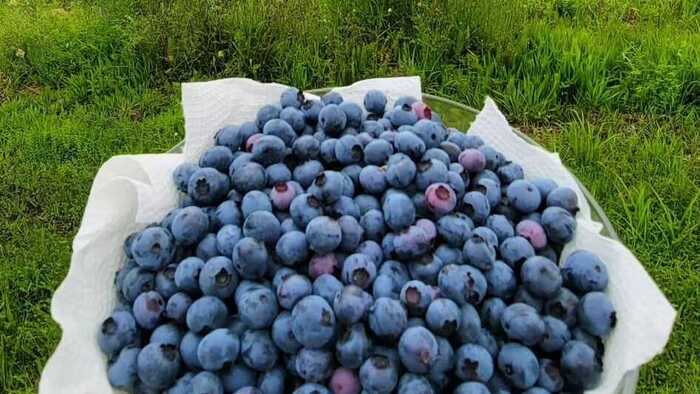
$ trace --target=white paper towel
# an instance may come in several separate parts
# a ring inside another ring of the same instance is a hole
[[[194,161],[208,147],[212,145],[215,132],[224,125],[253,120],[258,109],[262,104],[276,103],[285,86],[235,78],[208,82],[183,84],[182,88],[186,135],[184,154],[135,155],[114,157],[104,164],[95,178],[78,233],[74,240],[70,269],[64,281],[54,294],[51,310],[53,319],[62,327],[63,336],[56,350],[45,366],[39,386],[40,393],[115,393],[106,380],[106,360],[96,344],[96,335],[99,325],[110,313],[116,302],[113,284],[114,274],[124,261],[122,242],[128,234],[162,217],[177,204],[178,196],[170,178],[173,169],[184,160]],[[470,129],[509,158],[523,165],[527,177],[548,176],[577,191],[582,208],[578,216],[578,228],[575,239],[564,251],[565,255],[577,248],[593,250],[607,263],[610,279],[609,294],[618,312],[618,325],[606,343],[605,367],[602,384],[592,393],[614,393],[626,372],[634,370],[662,351],[668,339],[675,317],[675,311],[637,260],[622,244],[599,235],[600,225],[590,221],[590,208],[573,178],[563,166],[556,155],[526,143],[514,133],[492,100],[488,100]],[[361,104],[365,91],[378,89],[386,91],[391,103],[401,95],[421,96],[420,80],[416,77],[365,80],[336,90],[342,93],[345,99]]]

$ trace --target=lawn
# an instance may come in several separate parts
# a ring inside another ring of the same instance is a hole
[[[639,393],[696,393],[700,384],[700,29],[700,4],[695,0],[498,0],[461,1],[317,0],[265,1],[184,0],[158,1],[115,0],[102,2],[8,0],[0,3],[0,295],[0,393],[34,393],[42,367],[61,337],[49,313],[51,295],[67,273],[71,247],[94,175],[102,162],[117,154],[165,151],[184,136],[178,82],[240,76],[309,88],[348,83],[373,76],[420,75],[426,91],[480,107],[486,94],[493,96],[512,122],[550,149],[558,152],[599,201],[627,246],[632,249],[680,313],[667,351],[642,369]]]

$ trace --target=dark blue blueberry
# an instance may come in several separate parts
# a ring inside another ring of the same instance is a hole
[[[316,125],[318,120],[318,116],[320,112],[323,107],[323,105],[320,101],[316,100],[306,100],[302,105],[301,109],[304,114],[305,119],[308,124],[312,125]]]
[[[187,191],[189,180],[194,173],[201,168],[196,164],[187,162],[183,162],[183,163],[177,166],[173,172],[173,180],[175,184],[179,191],[186,193]]]
[[[534,308],[539,312],[541,312],[543,308],[544,302],[543,300],[535,296],[528,291],[526,287],[521,285],[518,289],[513,297],[512,302],[519,303],[523,303],[528,305]]]
[[[490,394],[489,388],[482,383],[478,382],[471,381],[473,382],[466,382],[462,383],[455,389],[454,394]]]
[[[324,171],[315,178],[308,192],[325,204],[331,204],[337,201],[343,194],[343,188],[344,178],[341,173],[334,171]]]
[[[564,381],[558,365],[555,361],[548,359],[539,359],[540,367],[540,373],[536,383],[538,387],[542,387],[550,392],[558,392],[563,389]]]
[[[324,386],[319,384],[313,383],[305,383],[294,390],[292,394],[331,394],[331,391]]]
[[[331,352],[326,350],[302,348],[297,355],[295,362],[296,370],[300,377],[309,382],[320,382],[330,377],[332,370],[330,367],[333,361],[333,356]]]
[[[187,325],[190,330],[196,333],[200,333],[222,327],[225,323],[228,311],[225,304],[218,298],[209,296],[205,296],[194,301],[187,311],[186,320]]]
[[[563,244],[568,242],[573,239],[576,226],[576,221],[568,211],[559,207],[548,207],[542,213],[542,225],[545,230],[548,239],[556,243]]]
[[[539,363],[536,357],[531,350],[526,347],[516,343],[508,343],[503,346],[498,356],[497,362],[499,371],[502,373],[504,378],[514,387],[524,390],[534,385],[539,377]]]
[[[446,298],[439,298],[431,302],[426,312],[425,319],[430,330],[438,335],[449,337],[458,330],[461,322],[461,317],[460,310],[456,303]]]
[[[492,171],[494,171],[505,162],[505,160],[502,154],[493,148],[487,145],[482,145],[477,148],[484,156],[486,160],[486,168]]]
[[[225,200],[216,208],[215,213],[215,217],[219,228],[226,225],[240,225],[242,220],[242,214],[238,206],[234,201],[230,200]]]
[[[360,368],[359,373],[360,382],[364,390],[371,393],[391,393],[398,383],[398,367],[395,362],[385,355],[375,354],[366,359]]]
[[[267,211],[256,211],[248,215],[244,223],[242,228],[244,236],[247,237],[253,238],[259,241],[264,242],[268,245],[275,245],[280,235],[281,230],[279,221],[273,214]]]
[[[320,216],[311,220],[306,227],[306,238],[310,249],[320,254],[326,254],[332,252],[340,245],[342,236],[341,228],[337,221],[325,216]]]
[[[473,190],[481,193],[485,195],[491,207],[496,207],[501,201],[501,196],[502,190],[500,184],[489,178],[482,177],[475,181],[474,180]]]
[[[258,381],[258,386],[261,394],[283,394],[285,391],[285,381],[286,373],[283,368],[278,366],[271,370],[267,371],[261,375]]]
[[[549,353],[560,351],[563,347],[571,338],[571,334],[566,324],[560,320],[550,316],[545,316],[543,319],[545,326],[545,333],[543,338],[539,345],[542,350]]]
[[[576,250],[567,257],[562,267],[562,274],[565,285],[578,293],[585,293],[593,291],[604,291],[608,283],[608,275],[606,266],[598,256],[586,250]]]
[[[164,299],[168,299],[179,290],[176,285],[174,279],[177,266],[176,264],[170,264],[157,273],[155,279],[155,289],[158,293],[162,295]]]
[[[408,264],[408,268],[412,278],[423,282],[430,285],[436,285],[438,274],[445,264],[437,255],[428,253],[416,259],[411,260]],[[398,237],[397,240],[401,239],[403,237]]]
[[[240,362],[222,370],[219,375],[221,378],[224,388],[227,393],[232,393],[242,388],[253,386],[257,383],[257,376],[256,372]]]
[[[295,354],[300,350],[302,346],[295,338],[292,329],[292,317],[290,312],[286,311],[282,311],[274,320],[271,330],[271,337],[276,346],[285,353],[290,354]]]
[[[165,308],[165,302],[161,295],[155,291],[141,293],[134,301],[133,308],[133,316],[139,326],[149,330],[153,329],[157,326],[161,319]]]
[[[306,125],[305,117],[303,112],[297,108],[287,107],[282,110],[280,114],[280,119],[285,122],[289,124],[296,133],[300,133],[305,129]]]
[[[311,136],[302,136],[295,140],[292,148],[292,152],[297,159],[304,161],[318,158],[320,154],[320,147],[321,145],[319,141]]]
[[[322,203],[314,196],[305,193],[297,196],[293,199],[289,209],[292,218],[297,226],[302,229],[305,229],[312,220],[322,215]]]
[[[503,242],[506,238],[512,237],[516,234],[514,228],[512,224],[505,216],[501,215],[492,215],[487,218],[486,225],[488,227],[497,235],[498,241],[499,243]]]
[[[541,203],[541,196],[538,189],[531,182],[521,179],[519,179],[508,185],[506,193],[508,199],[509,205],[513,207],[520,212],[525,214],[537,210]]]
[[[319,113],[318,118],[318,122],[322,130],[329,135],[336,136],[340,134],[345,129],[347,122],[347,116],[343,110],[336,104],[326,104]]]
[[[599,292],[591,292],[584,295],[579,301],[577,308],[577,320],[580,327],[593,336],[603,337],[607,336],[617,323],[616,311],[605,293]]]
[[[436,148],[445,140],[447,133],[444,127],[436,122],[426,119],[422,119],[415,123],[414,127],[418,136],[419,136],[424,143],[427,149]]]
[[[137,357],[141,349],[133,346],[129,346],[122,349],[112,363],[108,367],[107,374],[108,380],[111,386],[117,389],[128,391],[133,390],[138,380],[137,369]]]
[[[295,306],[292,312],[292,330],[297,341],[307,348],[314,349],[320,348],[327,344],[334,335],[336,324],[335,316],[331,307],[322,297],[314,295],[310,295],[299,301]]]
[[[238,226],[234,225],[224,225],[218,232],[216,235],[216,246],[218,251],[220,255],[231,256],[236,243],[242,238],[242,231]]]
[[[292,309],[295,304],[301,299],[306,296],[312,294],[312,285],[308,278],[302,275],[294,274],[283,280],[277,288],[277,298],[280,306],[285,309]]]
[[[222,369],[225,364],[234,362],[238,356],[240,348],[239,338],[227,328],[221,328],[212,331],[202,338],[198,346],[197,353],[197,357],[203,369],[214,371]]]
[[[438,284],[443,294],[454,301],[459,305],[463,305],[467,303],[475,304],[479,304],[486,295],[487,283],[483,273],[478,269],[468,265],[446,265],[440,272],[438,276]]]
[[[223,299],[230,297],[233,293],[238,284],[238,276],[234,269],[232,262],[228,257],[218,256],[207,261],[199,274],[199,286],[203,294],[217,297]]]
[[[213,257],[220,255],[217,247],[216,240],[216,234],[212,233],[208,233],[197,245],[195,252],[196,256],[204,260],[207,260]],[[210,223],[212,222],[210,219]]]
[[[422,161],[417,164],[417,171],[415,181],[415,183],[419,190],[426,190],[431,184],[438,183],[446,183],[448,179],[448,170],[446,165],[440,161],[433,159],[426,161]]]
[[[194,172],[190,178],[188,184],[187,193],[195,203],[203,205],[212,205],[217,203],[224,199],[230,188],[230,182],[227,176],[213,168],[201,168]]]
[[[199,166],[203,168],[208,167],[213,168],[222,173],[227,173],[229,167],[233,159],[232,150],[225,146],[215,146],[206,150],[199,159]]]
[[[455,214],[445,215],[439,219],[436,224],[437,231],[441,238],[447,242],[447,244],[454,248],[460,248],[460,251],[465,243],[472,235],[472,230],[474,227],[472,220],[464,214],[458,213],[453,213]]]
[[[313,160],[309,160],[297,166],[293,171],[293,179],[301,184],[302,187],[307,188],[309,187],[317,176],[323,172],[323,165],[319,161]]]
[[[524,178],[524,171],[522,167],[518,164],[513,162],[506,162],[500,166],[496,169],[496,173],[501,181],[502,185],[508,185],[513,182]]]
[[[394,142],[394,146],[397,152],[403,153],[415,161],[420,159],[426,151],[425,143],[414,133],[410,131],[401,131],[396,134]]]
[[[229,169],[229,174],[231,178],[231,186],[241,193],[246,193],[252,190],[261,190],[266,184],[266,179],[265,168],[261,165],[255,162],[248,162],[243,164],[234,170],[235,160],[234,161]]]
[[[133,315],[127,311],[115,311],[112,315],[103,321],[98,332],[98,344],[103,353],[110,357],[119,354],[120,351],[128,345],[136,344],[139,332]]]
[[[271,370],[275,365],[278,359],[278,351],[271,338],[268,330],[246,330],[241,339],[241,356],[244,362],[249,367],[260,372]]]
[[[398,339],[407,326],[407,316],[406,311],[399,301],[386,297],[377,298],[369,309],[368,318],[369,327],[371,331],[376,337],[388,340],[394,340]]]
[[[270,327],[278,313],[279,309],[277,299],[273,291],[266,287],[260,286],[244,292],[238,297],[236,297],[236,304],[241,321],[247,326],[253,329],[260,329]]]
[[[491,209],[489,202],[485,195],[481,193],[472,191],[464,194],[462,201],[462,211],[475,223],[479,225],[484,224],[490,213]]]
[[[506,238],[499,247],[499,252],[502,260],[512,268],[519,271],[521,265],[529,258],[535,255],[533,247],[525,238],[518,236]]]
[[[412,125],[416,123],[417,117],[412,108],[410,104],[405,103],[400,105],[397,101],[395,108],[384,114],[384,116],[388,118],[393,126],[397,128],[404,125]]]
[[[490,270],[495,262],[496,254],[494,247],[488,243],[485,239],[476,234],[475,234],[465,242],[464,247],[462,251],[465,264],[469,264],[482,270]]]
[[[575,340],[571,340],[563,348],[560,362],[561,372],[567,383],[579,389],[590,389],[594,387],[599,383],[602,371],[602,364],[600,359],[596,354],[594,350],[583,342]]]
[[[550,315],[565,322],[569,327],[573,327],[576,323],[577,318],[576,313],[579,299],[575,294],[563,286],[552,298],[548,299],[544,305],[544,312],[548,315]]]
[[[285,140],[275,135],[264,135],[256,141],[251,150],[252,156],[252,160],[259,163],[264,166],[268,166],[274,164],[279,163],[283,160],[287,153],[287,147],[285,144]],[[273,120],[272,122],[277,122],[277,120]],[[286,125],[286,123],[279,121],[280,122]],[[285,138],[290,139],[287,135]],[[289,131],[294,132],[290,130],[286,130]]]
[[[397,192],[386,196],[382,205],[385,223],[394,231],[398,231],[406,228],[412,224],[415,220],[415,208],[410,198],[406,194]]]
[[[162,227],[157,226],[153,227],[149,227],[138,233],[133,239],[131,246],[131,254],[138,265],[148,270],[156,271],[162,268],[170,262],[173,258],[175,250],[174,240],[170,232]],[[177,229],[181,230],[180,225],[183,224],[179,222]],[[182,215],[182,210],[181,211],[176,217]],[[192,210],[199,210],[197,207]],[[183,210],[189,210],[188,207]]]
[[[334,300],[336,295],[343,289],[343,284],[334,276],[330,274],[323,274],[316,278],[313,283],[313,294],[320,296],[326,300],[330,304],[332,304]]]
[[[300,108],[305,100],[303,92],[293,87],[291,87],[286,89],[281,93],[280,98],[280,103],[283,109],[284,108],[290,107],[295,108]]]
[[[217,131],[214,137],[216,145],[221,146],[227,147],[233,152],[237,151],[245,140],[244,137],[247,137],[241,131],[241,127],[236,125],[227,125]]]
[[[269,257],[264,243],[250,237],[246,237],[239,240],[233,249],[232,260],[234,267],[242,278],[247,279],[256,279],[262,277],[266,272]]]
[[[427,373],[431,368],[437,357],[438,347],[436,339],[430,331],[423,327],[412,327],[405,330],[401,336],[398,346],[399,354],[402,363],[408,371],[416,373]]]
[[[429,381],[424,377],[420,375],[409,373],[405,373],[399,381],[398,389],[398,394],[436,394],[432,387]]]
[[[562,283],[562,277],[559,268],[553,262],[546,258],[539,256],[533,256],[526,260],[521,269],[521,281],[530,293],[537,297],[544,298],[548,298],[553,296],[560,290]]]
[[[367,112],[373,113],[379,115],[383,115],[386,107],[387,101],[386,97],[384,93],[378,90],[369,90],[365,95],[363,100],[363,104]]]
[[[510,299],[515,293],[517,289],[517,278],[512,268],[500,260],[495,262],[491,270],[483,272],[487,282],[487,293],[488,295],[505,299]]]
[[[543,339],[545,332],[545,325],[537,310],[529,305],[521,303],[514,303],[505,308],[501,317],[501,325],[503,330],[510,339],[520,342],[528,346],[532,346],[538,343]]]
[[[492,377],[494,369],[493,360],[490,354],[484,347],[474,344],[465,344],[458,349],[455,355],[455,373],[460,379],[469,381],[488,382]]]
[[[203,260],[197,257],[189,257],[182,260],[178,265],[176,270],[174,279],[176,284],[179,289],[193,295],[200,294],[199,283],[199,277],[201,270],[205,264]]]
[[[256,125],[258,129],[262,129],[265,124],[270,120],[279,118],[280,111],[281,111],[280,107],[273,105],[265,105],[258,110],[256,117]]]
[[[223,384],[219,376],[211,372],[207,371],[203,371],[195,375],[190,382],[192,394],[223,394],[224,392]]]
[[[400,188],[404,188],[412,183],[416,175],[416,164],[407,155],[400,153],[396,153],[389,158],[386,170],[386,174],[387,182],[393,187]]]
[[[181,324],[185,323],[185,319],[187,311],[189,307],[193,302],[191,297],[187,293],[183,292],[179,292],[172,295],[168,300],[166,304],[165,315],[167,318]]]
[[[546,197],[546,207],[552,207],[554,206],[564,208],[574,215],[579,211],[578,202],[578,198],[574,190],[568,187],[562,186],[554,189],[549,192]]]
[[[180,355],[183,362],[185,366],[189,367],[190,369],[201,368],[197,355],[197,351],[199,344],[202,340],[203,336],[197,334],[189,330],[183,337],[180,343],[179,348]]]
[[[140,380],[145,384],[153,388],[164,389],[172,385],[175,381],[178,375],[180,367],[180,358],[177,347],[169,344],[152,343],[145,346],[137,356],[137,373]]]
[[[400,300],[410,314],[414,316],[423,316],[427,310],[427,309],[434,298],[434,290],[429,286],[418,280],[411,280],[406,282],[405,282],[400,291]]]
[[[305,234],[299,231],[290,231],[282,235],[276,245],[276,252],[282,263],[288,265],[293,266],[306,260],[308,256],[308,246]]]

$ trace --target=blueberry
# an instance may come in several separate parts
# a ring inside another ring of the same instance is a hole
[[[200,158],[199,162],[199,166],[203,168],[207,167],[215,169],[222,173],[226,173],[233,159],[233,153],[227,146],[214,146],[205,151]]]
[[[211,205],[219,202],[224,199],[230,187],[230,182],[228,177],[220,172],[213,168],[201,168],[192,174],[188,182],[187,192],[194,202],[203,205]]]
[[[364,230],[364,234],[368,239],[376,241],[380,241],[386,233],[386,227],[383,213],[377,209],[373,209],[368,211],[362,216],[360,220],[360,224]]]
[[[301,228],[305,229],[311,220],[322,215],[322,203],[316,198],[309,194],[301,194],[293,199],[290,205],[290,214],[296,225]]]
[[[179,191],[186,193],[187,191],[189,181],[191,177],[200,168],[197,164],[187,162],[183,162],[174,169],[173,174],[173,180],[175,184]]]
[[[331,391],[324,386],[319,384],[313,383],[305,383],[294,390],[292,394],[331,394]]]
[[[275,250],[282,263],[291,266],[298,264],[306,260],[308,256],[308,245],[305,234],[299,231],[290,231],[284,234],[283,234],[277,242]]]
[[[309,190],[309,193],[322,202],[326,204],[331,204],[339,200],[343,193],[343,185],[344,179],[341,173],[334,171],[324,171],[315,178]]]
[[[535,308],[523,303],[514,303],[505,308],[501,317],[501,325],[504,332],[510,339],[518,341],[528,346],[533,346],[543,339],[545,332],[545,324]]]
[[[438,147],[446,138],[446,131],[444,127],[436,122],[426,119],[419,119],[414,126],[417,134],[425,144],[426,148],[430,149]],[[427,110],[430,111],[429,107]]]
[[[187,311],[189,307],[193,302],[191,297],[187,293],[183,292],[179,292],[172,295],[168,300],[166,304],[165,313],[165,317],[176,322],[181,324],[185,323],[185,319]]]
[[[343,367],[355,369],[360,367],[369,354],[370,346],[370,340],[366,333],[364,324],[359,323],[344,327],[344,329],[335,344],[336,358]]]
[[[557,363],[549,359],[539,359],[540,367],[540,371],[538,379],[536,383],[538,387],[541,387],[552,392],[558,392],[563,389],[564,381]]]
[[[535,211],[540,206],[541,200],[541,196],[538,189],[531,182],[521,179],[519,179],[512,182],[507,188],[507,196],[509,204],[522,213],[529,213]]]
[[[463,253],[464,263],[471,265],[482,270],[488,271],[492,268],[496,258],[496,253],[494,247],[478,234],[474,233],[472,237],[465,242],[462,252]]]
[[[292,309],[296,302],[302,298],[312,293],[312,286],[310,281],[305,276],[299,275],[291,275],[282,281],[282,282],[277,288],[277,298],[280,306],[285,309]]]
[[[203,369],[214,371],[222,369],[226,363],[233,363],[238,356],[240,348],[239,338],[227,328],[221,328],[212,331],[204,337],[199,343],[197,350],[197,357]]]
[[[397,101],[395,108],[389,112],[385,113],[385,117],[389,119],[392,125],[397,128],[403,125],[412,125],[416,123],[417,117],[412,108],[410,103],[406,103],[400,104]]]
[[[323,165],[319,161],[315,160],[310,160],[305,162],[298,165],[293,171],[293,179],[298,182],[302,187],[307,188],[309,187],[317,176],[323,172]]]
[[[272,369],[276,364],[278,357],[278,352],[267,330],[246,330],[241,339],[241,355],[244,362],[248,367],[258,371],[266,371]]]
[[[363,146],[357,137],[346,134],[338,140],[334,147],[336,160],[341,164],[346,165],[359,162],[363,159],[364,152],[363,151]]]
[[[264,243],[250,237],[246,237],[240,239],[233,248],[232,260],[234,267],[240,276],[245,279],[254,279],[262,277],[267,270],[268,254]]]
[[[461,264],[463,259],[462,251],[458,249],[450,247],[445,244],[441,244],[435,251],[435,255],[443,261],[444,265],[453,264]]]
[[[585,293],[593,291],[604,291],[608,283],[608,275],[606,266],[598,256],[586,250],[577,250],[570,254],[566,259],[562,267],[562,274],[565,285],[578,293]]]
[[[238,206],[234,201],[230,200],[226,200],[219,205],[216,209],[214,215],[218,224],[219,228],[228,225],[240,225],[242,221],[242,214]]]
[[[197,368],[201,368],[201,365],[197,356],[197,350],[200,343],[203,337],[189,330],[183,337],[180,343],[179,348],[180,355],[184,365],[192,369]]]
[[[458,377],[463,380],[485,382],[489,381],[493,373],[494,369],[492,357],[486,349],[481,346],[473,344],[466,344],[457,349],[455,360],[455,370]]]
[[[370,142],[364,146],[363,155],[364,153],[364,159],[367,164],[376,165],[380,166],[385,164],[388,160],[391,155],[394,154],[394,150],[391,144],[385,140],[379,139],[375,139]]]
[[[98,344],[103,353],[111,357],[117,354],[128,345],[136,344],[137,342],[139,331],[137,327],[137,323],[133,315],[127,311],[115,311],[112,315],[103,321],[98,332]]]
[[[473,223],[471,219],[465,215],[460,213],[456,213],[441,217],[437,222],[437,231],[440,236],[450,247],[463,249],[464,243],[472,236]]]
[[[490,213],[491,208],[488,200],[484,194],[477,192],[468,192],[463,196],[462,205],[463,212],[475,223],[480,225],[485,223],[486,220]]]
[[[563,321],[570,327],[575,326],[577,317],[576,312],[579,301],[578,297],[572,292],[563,286],[552,298],[548,299],[544,305],[544,309],[545,313]]]
[[[515,233],[512,223],[503,215],[492,215],[487,218],[486,225],[489,228],[496,234],[499,243],[510,237],[514,237]]]
[[[191,394],[223,394],[224,390],[222,382],[220,378],[215,374],[211,372],[207,371],[203,371],[192,377],[191,383]]]
[[[442,336],[449,337],[458,330],[461,322],[460,310],[456,303],[446,298],[439,298],[433,301],[432,301],[427,310],[425,316],[427,324],[431,331]]]
[[[107,377],[111,386],[117,389],[124,390],[132,390],[138,379],[137,372],[137,357],[141,349],[133,346],[127,346],[121,350],[116,358],[108,367]]]
[[[176,270],[174,279],[176,284],[179,289],[193,295],[200,294],[199,281],[199,276],[204,265],[204,261],[196,257],[189,257],[182,260],[178,265]]]
[[[562,186],[554,189],[549,192],[546,197],[546,207],[559,207],[563,208],[567,210],[574,215],[578,212],[578,198],[574,190],[568,187]]]
[[[232,295],[238,283],[238,277],[235,271],[232,263],[229,258],[222,256],[217,256],[207,261],[199,274],[199,286],[204,295],[215,296],[224,299]]]
[[[535,254],[533,247],[525,238],[519,236],[515,236],[504,239],[499,248],[499,252],[503,261],[516,271],[519,270],[523,263],[528,259],[534,256]]]
[[[299,227],[295,224],[293,218],[292,220],[291,216],[287,218],[283,220],[282,220],[280,225],[282,233],[285,234],[292,231],[299,231]]]
[[[190,207],[182,208],[173,219],[172,226],[172,234],[176,242],[183,245],[193,245],[198,243],[206,235],[209,228],[209,219],[206,213],[201,209],[191,205]],[[164,248],[160,247],[159,250],[162,252]],[[134,246],[131,247],[133,251]]]
[[[387,297],[397,299],[399,298],[399,293],[395,291],[394,281],[393,278],[388,275],[384,274],[379,274],[373,283],[372,294],[375,299],[381,297]]]
[[[400,188],[405,188],[413,182],[417,172],[416,165],[410,157],[402,153],[396,153],[391,156],[387,162],[386,175],[387,183],[393,187]]]
[[[328,274],[322,274],[315,279],[313,283],[313,294],[320,296],[326,300],[331,305],[337,293],[343,289],[343,285],[337,278],[332,275]]]
[[[216,246],[216,234],[212,233],[208,233],[197,245],[195,254],[201,259],[206,260],[219,255],[218,250]]]
[[[424,315],[434,298],[434,292],[432,288],[419,280],[412,280],[405,283],[401,289],[400,295],[400,299],[402,303],[407,309],[410,314],[416,316],[420,316]]]
[[[511,162],[506,162],[500,166],[495,170],[500,180],[504,185],[508,185],[513,182],[524,178],[524,170],[519,164]]]
[[[254,386],[257,381],[257,376],[256,372],[248,367],[244,364],[239,362],[221,371],[219,375],[221,378],[225,392],[230,393],[235,392],[240,389],[245,387]]]
[[[367,289],[372,283],[377,275],[377,268],[371,257],[361,253],[354,253],[346,258],[343,264],[343,268],[341,276],[343,283],[357,286],[363,289]]]
[[[481,305],[479,314],[482,322],[482,325],[496,335],[502,331],[500,319],[506,307],[505,303],[501,298],[493,297],[485,300]]]
[[[399,355],[402,363],[410,372],[419,373],[427,373],[430,369],[435,361],[437,356],[438,346],[433,334],[425,328],[421,327],[412,327],[405,330],[401,336],[398,347],[399,351]]]
[[[407,265],[412,278],[422,281],[430,285],[436,285],[438,274],[445,264],[436,254],[426,254],[413,260]]]
[[[517,290],[513,297],[512,301],[516,303],[523,303],[535,308],[539,312],[543,311],[542,310],[545,302],[528,291],[526,287],[521,285]]]
[[[296,370],[300,377],[309,382],[319,382],[328,378],[332,371],[329,367],[334,359],[331,352],[323,350],[302,348],[297,355],[295,362]]]
[[[336,318],[340,323],[348,325],[356,323],[365,318],[368,310],[372,302],[372,297],[366,292],[360,288],[354,285],[349,285],[344,287],[341,291],[337,292],[333,300],[333,308]]]
[[[491,270],[484,272],[487,283],[487,295],[498,297],[505,299],[510,299],[515,293],[517,289],[517,278],[513,270],[506,264],[501,261],[496,261]]]
[[[399,394],[433,394],[435,393],[429,381],[423,376],[415,374],[409,373],[405,373],[399,381],[398,390],[397,388]]]
[[[486,177],[482,177],[472,182],[474,183],[472,186],[473,190],[485,195],[491,207],[495,207],[493,210],[496,214],[498,209],[503,209],[504,205],[501,204],[502,190],[500,184],[492,179]],[[505,218],[510,221],[511,220],[510,216]]]
[[[336,321],[335,316],[331,307],[323,298],[314,295],[310,295],[299,301],[295,306],[292,312],[292,327],[295,338],[305,347],[313,349],[323,347],[332,337],[335,330]]]
[[[190,330],[196,333],[213,330],[222,327],[225,323],[226,318],[228,311],[226,306],[219,298],[208,296],[204,296],[194,301],[187,311],[186,320],[187,325]]]
[[[300,109],[292,107],[285,107],[280,113],[280,119],[287,123],[292,127],[295,132],[299,133],[303,131],[306,125],[306,122],[304,114]]]
[[[133,316],[139,326],[149,330],[154,329],[159,323],[165,308],[165,302],[160,294],[155,291],[148,291],[140,294],[135,300],[133,306]]]
[[[345,112],[336,104],[326,104],[320,111],[318,117],[319,124],[322,130],[329,135],[337,136],[346,126],[348,118]]]
[[[239,193],[246,193],[252,190],[258,190],[263,188],[267,182],[266,177],[265,168],[261,165],[255,162],[249,162],[242,164],[237,168],[235,168],[236,161],[234,160],[229,169],[229,174],[231,178],[231,184]]]
[[[236,299],[236,305],[242,322],[252,329],[258,329],[267,328],[271,326],[279,310],[277,299],[272,290],[264,286],[256,286],[255,288],[251,288],[247,291],[242,292]]]
[[[311,220],[306,227],[306,238],[310,249],[320,254],[325,254],[333,251],[340,245],[342,238],[341,228],[337,221],[325,216],[319,216]]]
[[[505,160],[502,154],[493,148],[486,145],[482,145],[477,148],[484,156],[486,163],[486,168],[492,171],[494,171],[503,164]]]
[[[382,297],[377,299],[369,309],[368,320],[370,329],[373,334],[379,338],[391,340],[396,340],[406,328],[407,324],[407,317],[406,312],[401,303],[394,299]]]
[[[388,227],[395,231],[401,230],[411,225],[415,220],[415,209],[412,202],[408,196],[403,193],[397,192],[386,196],[382,207],[384,215],[384,219]]]
[[[593,349],[583,342],[576,340],[572,340],[567,343],[562,350],[560,364],[562,374],[568,383],[580,389],[590,389],[596,386],[600,380],[602,369],[602,365],[601,361]]]
[[[263,373],[258,380],[258,386],[261,394],[283,394],[285,387],[285,379],[286,373],[283,368],[278,366],[270,370]]]
[[[164,228],[157,226],[153,227],[149,227],[138,233],[133,239],[131,243],[131,254],[138,265],[148,270],[156,271],[162,268],[170,262],[173,258],[175,250],[174,240],[170,232]]]
[[[539,375],[539,362],[533,353],[527,348],[521,345],[514,343],[508,343],[503,346],[498,356],[497,364],[500,371],[508,382],[515,387],[523,390],[533,386],[537,380]]]
[[[180,358],[177,347],[169,344],[152,343],[145,346],[139,353],[137,357],[137,373],[140,380],[145,384],[153,388],[165,389],[174,383],[178,375],[180,364]]]
[[[323,107],[323,105],[320,101],[316,100],[305,100],[302,105],[301,109],[304,115],[306,122],[311,125],[315,125],[318,120],[318,116],[320,112]]]
[[[367,112],[374,113],[380,115],[380,116],[384,114],[385,109],[387,102],[386,95],[385,97],[384,93],[378,90],[369,90],[365,95],[363,100],[363,104]]]
[[[544,228],[548,239],[556,243],[563,244],[573,239],[576,226],[576,222],[572,215],[565,209],[558,207],[548,207],[542,213],[542,225]]]
[[[268,166],[279,163],[284,159],[287,153],[287,147],[295,136],[283,135],[280,138],[276,135],[267,135],[268,131],[268,124],[275,122],[280,122],[288,127],[290,127],[285,123],[278,120],[273,120],[266,125],[266,134],[258,139],[252,147],[251,152],[252,156],[252,160],[259,163],[264,166]],[[288,134],[289,132],[294,133],[290,128],[285,130]],[[281,132],[274,130],[269,132],[272,133],[276,132],[281,135]]]
[[[594,336],[603,337],[607,336],[617,323],[617,317],[616,312],[609,299],[603,292],[591,292],[584,295],[579,301],[577,308],[577,319],[578,323],[585,331]]]
[[[235,225],[224,225],[218,232],[216,235],[216,245],[218,253],[225,256],[231,256],[236,243],[242,238],[242,232],[240,228]]]
[[[363,388],[367,392],[384,394],[391,393],[398,383],[398,369],[396,364],[388,357],[384,355],[375,354],[366,359],[360,368],[359,373],[360,381]]]
[[[420,159],[426,151],[426,145],[416,134],[410,131],[401,131],[396,134],[394,141],[394,146],[396,151],[406,155],[415,161]]]
[[[259,241],[264,242],[268,245],[275,245],[280,235],[281,230],[279,220],[271,213],[267,211],[256,211],[247,216],[242,228],[244,236],[255,239]]]
[[[292,331],[292,317],[290,312],[282,311],[274,320],[271,330],[271,337],[276,346],[285,353],[290,354],[296,354],[301,347],[301,345],[295,338]]]
[[[463,382],[455,389],[454,394],[486,394],[490,393],[488,387],[482,383],[478,382]]]
[[[558,187],[556,182],[551,179],[547,178],[537,178],[532,180],[532,182],[539,190],[543,200],[545,202],[550,192]]]
[[[548,298],[555,295],[561,287],[562,283],[562,277],[559,268],[550,260],[540,256],[533,256],[526,260],[521,269],[521,278],[522,282],[529,292],[537,297],[544,298]]]
[[[262,128],[269,120],[278,118],[281,110],[278,106],[272,105],[265,105],[259,109],[256,116],[256,124],[258,129],[262,129]]]
[[[149,341],[151,343],[157,343],[170,344],[178,347],[180,343],[184,334],[180,328],[176,325],[171,323],[167,323],[159,326],[152,332]]]
[[[563,321],[550,316],[545,316],[543,319],[545,326],[545,333],[543,339],[539,344],[539,346],[543,351],[551,353],[560,351],[567,342],[571,339],[571,335],[567,326]]]
[[[468,265],[447,265],[443,267],[438,276],[438,285],[443,295],[453,300],[459,305],[463,305],[467,303],[478,304],[482,301],[486,294],[487,286],[486,280],[482,272],[476,268]]]

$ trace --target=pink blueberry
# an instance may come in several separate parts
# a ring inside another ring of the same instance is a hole
[[[335,370],[330,380],[330,384],[329,384],[331,391],[335,394],[359,394],[361,389],[359,380],[356,374],[350,369],[342,367]]]
[[[253,147],[264,135],[265,134],[259,133],[255,133],[257,134],[252,134],[246,141],[246,151],[251,152]]]
[[[271,189],[270,194],[270,198],[274,207],[279,210],[286,211],[296,195],[295,189],[290,182],[279,182]]]
[[[540,249],[544,248],[547,244],[547,237],[545,232],[542,226],[538,223],[532,220],[527,219],[519,222],[516,226],[516,234],[528,240],[532,245],[536,249]]]
[[[444,183],[435,183],[426,188],[425,197],[427,208],[432,212],[439,215],[444,215],[454,210],[457,201],[455,192],[450,186]]]
[[[484,169],[486,165],[486,161],[485,157],[482,152],[476,149],[466,149],[459,154],[458,160],[464,169],[469,172],[478,172]]]
[[[308,268],[309,272],[309,276],[314,279],[324,274],[334,274],[338,267],[338,262],[336,256],[332,253],[324,255],[315,255],[310,259]]]
[[[418,120],[425,119],[432,119],[432,111],[430,107],[426,104],[422,102],[416,102],[412,104],[412,108],[417,117]]]
[[[434,224],[431,220],[423,218],[416,221],[415,225],[423,229],[430,240],[434,240],[437,236],[437,232],[436,228]]]

